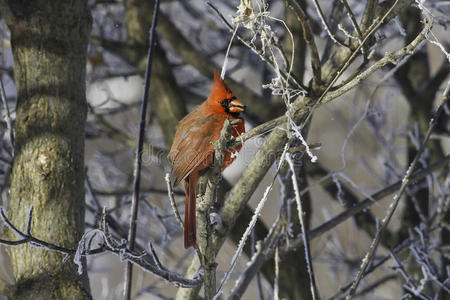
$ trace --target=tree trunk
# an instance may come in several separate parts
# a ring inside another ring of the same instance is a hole
[[[86,55],[91,19],[86,1],[79,0],[69,1],[42,1],[8,1],[4,7],[5,15],[11,34],[11,42],[14,59],[14,76],[17,89],[15,155],[12,169],[9,211],[9,218],[15,226],[24,231],[30,206],[34,207],[31,231],[34,236],[43,240],[69,248],[76,248],[84,229],[84,129],[87,111],[85,95],[85,77]],[[62,254],[44,249],[39,249],[28,244],[9,248],[16,283],[10,295],[12,299],[91,299],[90,295],[87,274],[78,275],[76,266],[71,259],[64,262]],[[15,235],[9,231],[9,235],[12,239]]]

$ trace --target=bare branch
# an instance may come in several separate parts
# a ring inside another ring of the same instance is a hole
[[[361,30],[351,9],[347,1],[348,0],[341,0],[341,1],[344,5],[347,11],[347,14],[349,17],[356,32],[357,32],[359,41],[362,42],[363,35]],[[364,48],[363,49],[364,51]]]
[[[437,120],[441,114],[445,105],[448,100],[448,94],[450,85],[450,81],[449,84],[434,115],[431,119],[428,130],[416,154],[403,179],[398,193],[394,197],[392,202],[385,217],[382,221],[380,229],[370,245],[370,249],[363,260],[359,271],[354,281],[347,297],[348,300],[354,295],[358,286],[367,267],[375,253],[383,232],[388,225],[406,188],[410,181],[414,170],[425,148],[425,146],[437,122]]]
[[[174,23],[170,20],[168,16],[161,14],[158,26],[158,30],[171,45],[180,57],[195,68],[204,76],[208,78],[211,78],[215,69],[217,69],[215,62],[211,60],[209,56],[205,55],[194,47],[189,40],[178,31]],[[264,121],[268,120],[282,113],[282,106],[272,102],[268,101],[247,88],[241,83],[231,78],[226,77],[227,84],[234,93],[239,97],[243,99],[248,106],[250,111],[259,116],[257,117]]]
[[[142,162],[142,153],[144,141],[145,128],[146,124],[147,107],[151,76],[154,46],[155,46],[155,30],[159,8],[159,0],[155,0],[153,15],[149,36],[149,45],[147,61],[147,66],[145,75],[144,94],[143,94],[141,111],[139,129],[138,146],[136,152],[136,157],[134,167],[134,172],[133,193],[131,211],[130,225],[128,237],[128,249],[133,252],[135,244],[137,221],[140,187],[140,181]],[[131,296],[132,274],[133,270],[133,266],[129,261],[126,265],[124,291],[124,300],[130,300]]]
[[[168,173],[166,173],[165,180],[167,184],[167,191],[169,200],[176,219],[182,230],[183,230],[184,227],[183,222],[177,208],[174,198],[172,187],[170,180],[170,174]]]
[[[214,206],[216,189],[221,178],[221,172],[225,155],[228,149],[228,145],[232,135],[232,126],[238,122],[243,122],[239,119],[235,120],[230,120],[226,119],[224,123],[218,140],[212,143],[214,147],[214,161],[213,165],[205,175],[200,176],[199,185],[203,185],[206,180],[206,184],[205,193],[197,195],[198,203],[197,207],[198,217],[198,227],[200,239],[200,246],[202,261],[205,270],[204,285],[206,299],[212,299],[216,294],[216,256],[217,252],[213,240],[213,233],[214,229],[211,223],[211,210]]]
[[[236,280],[235,285],[227,298],[235,300],[241,299],[245,291],[253,278],[259,271],[264,261],[268,260],[273,254],[273,253],[284,233],[283,227],[287,226],[286,225],[286,221],[283,217],[279,216],[278,217],[267,235],[263,241],[258,243],[257,247],[255,252],[250,259],[250,261],[242,272],[238,279]]]
[[[236,35],[240,41],[244,43],[248,48],[253,50],[257,54],[267,63],[274,68],[276,68],[275,62],[270,58],[266,57],[263,52],[263,50],[255,48],[251,42],[247,39],[238,33]],[[298,80],[297,80],[293,74],[287,74],[284,70],[280,70],[281,74],[285,80],[289,82],[294,86],[299,89],[307,91],[308,89]],[[207,1],[206,4],[210,6],[217,14],[220,18],[223,23],[224,23],[231,33],[233,33],[235,29],[226,19],[221,13],[211,2]]]
[[[231,293],[230,299],[239,299],[256,273],[260,270],[262,264],[273,256],[273,252],[280,237],[280,233],[272,233],[273,231],[277,232],[282,225],[278,221],[274,224],[279,229],[272,228],[270,232],[262,244],[257,250],[240,277],[237,282]],[[312,239],[317,238],[345,221],[349,218],[369,207],[379,200],[392,193],[400,187],[402,181],[399,181],[375,193],[368,198],[358,203],[310,231],[309,234]],[[410,178],[411,181],[418,181],[422,179],[432,172],[449,164],[450,162],[450,154],[448,156],[424,169],[416,172]],[[303,244],[303,237],[298,237],[286,245],[280,244],[282,255],[288,252],[298,248]],[[390,258],[388,254],[385,258],[374,263],[367,269],[364,276],[368,274]],[[409,238],[398,245],[393,251],[397,253],[410,245],[414,240]],[[341,297],[337,295],[331,299],[338,299]],[[351,287],[350,286],[342,288],[346,290]]]
[[[128,249],[127,244],[115,239],[109,234],[109,230],[106,221],[107,216],[105,212],[103,219],[102,230],[97,229],[87,232],[81,240],[78,249],[65,248],[39,239],[28,233],[24,233],[12,224],[6,216],[4,210],[0,207],[0,217],[5,225],[19,237],[19,240],[11,241],[0,239],[0,244],[14,246],[25,244],[29,244],[35,247],[56,251],[65,255],[65,259],[77,256],[77,261],[81,263],[80,257],[83,256],[95,255],[106,252],[112,253],[118,256],[123,261],[128,262],[140,267],[143,271],[148,272],[168,281],[177,286],[188,287],[194,287],[200,285],[203,279],[200,273],[196,274],[192,279],[188,279],[174,272],[169,271],[161,266],[158,259],[144,251],[143,253],[137,253]],[[91,245],[94,237],[100,236],[102,240],[99,246],[93,249],[84,246]],[[28,217],[27,224],[31,224],[32,213],[31,215],[31,209]],[[146,259],[147,256],[152,257],[156,264],[153,264]]]
[[[347,47],[345,48],[349,47],[343,43],[345,42],[340,41],[332,32],[328,24],[324,15],[318,2],[318,0],[313,0],[314,5],[321,20],[328,34],[333,41],[343,47]]]
[[[322,224],[311,230],[310,234],[311,238],[317,237],[330,230],[356,214],[369,207],[384,197],[394,192],[400,188],[403,180],[400,180],[395,183],[388,186],[373,194],[369,197],[351,207],[347,209],[343,212],[335,216],[328,221]],[[418,181],[424,178],[429,174],[434,171],[440,168],[447,166],[450,162],[450,154],[444,158],[428,167],[418,171],[412,174],[409,180],[412,181]],[[290,242],[289,248],[293,249],[300,246],[302,242],[301,238],[298,238]]]
[[[311,63],[314,76],[313,79],[313,88],[317,88],[322,82],[321,76],[320,59],[310,24],[308,18],[299,4],[296,0],[287,0],[290,7],[292,7],[299,19],[302,29],[304,38],[308,45],[311,53]]]
[[[410,236],[397,245],[394,249],[391,250],[391,253],[398,254],[402,253],[404,251],[409,247],[418,241],[418,237]],[[364,276],[365,277],[374,271],[386,262],[391,258],[391,254],[388,254],[383,257],[378,259],[372,263],[370,265],[365,271]],[[348,283],[349,284],[344,285],[340,288],[340,292],[330,298],[330,300],[341,300],[345,299],[345,295],[348,290],[351,286],[352,282]],[[428,228],[428,233],[432,233],[440,227]],[[354,296],[363,293],[370,287],[366,287]]]
[[[316,299],[320,299],[317,288],[314,273],[311,254],[309,241],[308,232],[306,228],[305,222],[303,217],[305,213],[302,206],[302,202],[300,198],[300,194],[299,187],[297,180],[297,176],[295,166],[294,168],[294,163],[289,153],[286,156],[286,160],[290,167],[292,174],[292,181],[295,193],[295,199],[297,204],[298,216],[300,221],[302,233],[303,242],[305,251],[305,255],[308,272],[310,283],[310,287],[313,300]]]

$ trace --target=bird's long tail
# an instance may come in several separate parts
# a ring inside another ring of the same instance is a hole
[[[185,208],[184,231],[184,245],[186,249],[192,246],[195,246],[196,242],[196,187],[198,176],[197,172],[193,171],[185,180],[184,185],[185,183],[185,191],[186,195]]]

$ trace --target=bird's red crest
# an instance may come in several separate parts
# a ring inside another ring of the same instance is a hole
[[[208,102],[217,102],[232,97],[232,93],[220,76],[215,70],[214,72],[214,80],[211,87],[211,90],[210,94],[208,98]]]

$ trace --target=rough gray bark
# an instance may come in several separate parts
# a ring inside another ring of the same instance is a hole
[[[30,206],[34,207],[31,233],[40,239],[69,248],[75,248],[83,233],[84,227],[84,131],[87,109],[85,94],[85,77],[86,53],[91,21],[90,13],[87,6],[87,1],[76,0],[74,1],[11,1],[1,4],[11,33],[11,42],[14,58],[14,74],[17,91],[15,156],[12,169],[9,210],[9,218],[14,225],[24,231]],[[78,275],[76,266],[70,259],[64,262],[62,254],[44,249],[39,249],[28,244],[9,248],[16,284],[12,287],[10,297],[14,299],[90,299],[87,274]],[[14,239],[14,233],[8,232],[9,238]]]

